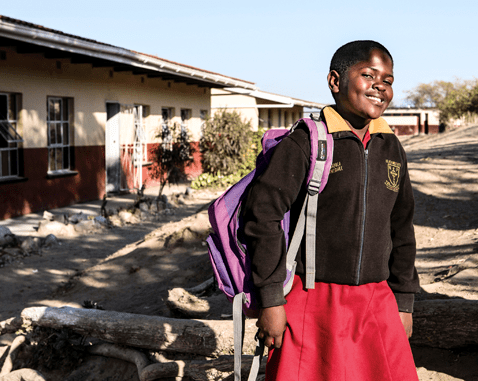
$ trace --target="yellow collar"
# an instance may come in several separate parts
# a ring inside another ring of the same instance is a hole
[[[348,125],[345,121],[337,112],[332,106],[328,106],[323,109],[323,111],[329,133],[337,132],[342,131],[352,131]],[[370,134],[379,133],[389,133],[393,134],[393,132],[390,128],[388,124],[384,119],[380,117],[371,121],[369,126],[369,130]]]

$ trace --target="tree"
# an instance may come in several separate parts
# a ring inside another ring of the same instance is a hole
[[[415,87],[414,89],[407,91],[407,95],[406,99],[409,103],[411,107],[417,108],[426,107],[438,107],[450,93],[455,89],[460,86],[460,82],[456,81],[455,83],[444,81],[435,81],[430,83],[422,83]]]
[[[440,111],[440,122],[447,123],[450,118],[460,118],[468,114],[478,114],[478,80],[467,80],[463,81],[458,79],[453,82],[441,81],[435,81],[427,84],[421,83],[413,89],[408,91],[406,99],[412,107],[420,108],[421,107],[437,107]]]
[[[174,123],[171,127],[167,125],[163,125],[160,132],[156,137],[161,139],[161,143],[155,146],[151,150],[153,164],[149,170],[151,177],[160,180],[160,186],[159,195],[161,196],[166,183],[177,183],[186,178],[185,170],[193,161],[194,148],[190,145],[187,127]]]
[[[200,148],[202,155],[202,167],[204,172],[214,174],[219,172],[223,175],[229,175],[235,173],[246,163],[249,150],[251,146],[252,131],[250,121],[243,121],[240,115],[237,111],[229,112],[225,110],[221,110],[212,117],[206,120],[203,130],[203,135],[200,141]]]
[[[474,81],[474,83],[470,82],[465,85],[450,92],[441,104],[439,108],[441,112],[440,119],[446,121],[452,118],[460,118],[467,114],[478,114],[478,81]]]

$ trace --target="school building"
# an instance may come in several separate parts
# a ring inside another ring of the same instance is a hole
[[[198,144],[204,119],[222,103],[216,103],[215,92],[237,94],[250,104],[239,107],[244,117],[253,119],[253,125],[276,126],[288,126],[301,115],[303,107],[312,103],[260,92],[254,83],[73,35],[16,19],[0,16],[0,198],[0,220],[20,215],[102,198],[107,193],[135,191],[141,187],[155,185],[147,172],[151,164],[150,149],[161,141],[158,136],[169,137],[172,130],[188,128],[191,144]],[[201,173],[199,153],[196,153],[194,165],[189,169],[191,177]]]
[[[438,109],[430,108],[425,108],[421,109],[415,108],[388,108],[383,115],[383,117],[397,136],[402,135],[432,134],[440,132],[439,111]]]
[[[237,111],[246,119],[251,121],[252,128],[256,131],[258,127],[267,128],[288,128],[292,126],[294,122],[303,117],[309,115],[303,115],[305,108],[311,112],[316,112],[326,105],[315,102],[311,102],[267,92],[258,89],[252,90],[248,89],[234,88],[216,89],[211,90],[211,110],[213,114],[219,110],[225,109],[229,111]]]

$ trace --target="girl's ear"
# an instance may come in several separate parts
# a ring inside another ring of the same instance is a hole
[[[331,70],[328,75],[327,78],[329,88],[333,94],[337,94],[339,91],[340,76],[338,72],[335,70]]]

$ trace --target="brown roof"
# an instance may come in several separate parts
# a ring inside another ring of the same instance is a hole
[[[182,66],[190,69],[197,70],[211,74],[218,75],[240,81],[252,84],[253,85],[256,83],[228,76],[218,73],[179,63],[156,56],[135,51],[123,48],[113,45],[100,42],[95,40],[82,37],[70,34],[57,30],[49,28],[36,24],[12,18],[6,16],[0,15],[0,20],[11,23],[52,33],[81,40],[84,41],[102,45],[117,48],[128,50],[134,53],[144,55],[170,63]]]

